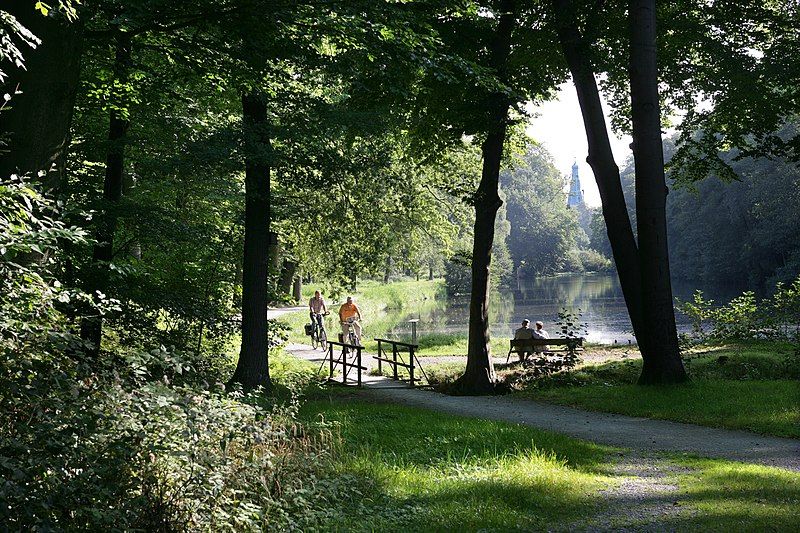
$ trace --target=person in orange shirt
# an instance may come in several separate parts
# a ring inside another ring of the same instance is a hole
[[[357,319],[352,321],[352,326],[359,343],[361,338],[361,326],[359,322],[362,318],[360,311],[356,304],[353,301],[352,297],[348,296],[346,302],[339,308],[339,314],[344,340],[347,342],[350,324],[348,320],[352,318]]]

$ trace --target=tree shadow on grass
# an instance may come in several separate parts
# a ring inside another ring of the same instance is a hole
[[[337,522],[332,529],[429,531],[434,530],[472,530],[547,529],[558,523],[568,523],[581,516],[595,513],[598,508],[597,492],[612,483],[613,466],[607,459],[613,449],[518,425],[460,417],[390,404],[370,403],[358,398],[311,402],[303,408],[303,416],[334,421],[344,441],[339,462],[342,471],[354,474],[368,486],[363,499],[350,507],[360,509],[349,514],[346,523]]]

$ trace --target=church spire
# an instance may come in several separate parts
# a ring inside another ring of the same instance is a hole
[[[584,203],[584,198],[582,189],[580,185],[577,162],[575,161],[572,167],[572,171],[569,195],[567,201],[567,207],[572,208],[582,206]]]

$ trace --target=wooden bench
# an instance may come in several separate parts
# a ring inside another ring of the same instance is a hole
[[[582,346],[583,338],[564,338],[534,339],[511,339],[506,363],[508,364],[512,353],[534,353],[538,352],[551,353],[564,353],[573,356]],[[564,347],[557,350],[550,349],[554,346]],[[549,347],[546,351],[542,347]]]

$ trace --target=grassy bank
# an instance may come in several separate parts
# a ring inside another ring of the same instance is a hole
[[[644,387],[634,385],[641,369],[641,360],[621,361],[585,366],[575,371],[529,381],[518,394],[524,397],[588,409],[734,429],[741,429],[780,436],[800,438],[800,363],[791,345],[779,343],[708,344],[696,349],[685,359],[691,382],[679,385]]]
[[[378,345],[372,340],[375,336],[410,341],[410,327],[406,322],[410,315],[417,313],[425,314],[445,305],[447,298],[443,279],[413,281],[397,281],[386,284],[370,280],[362,282],[358,290],[353,295],[364,317],[363,325],[365,346],[371,351],[375,351]],[[418,338],[421,355],[428,356],[440,356],[465,355],[467,351],[467,336],[465,332],[454,333],[426,332]],[[289,342],[309,344],[309,338],[304,335],[303,327],[308,321],[308,312],[299,312],[282,316],[280,320],[291,326]],[[342,302],[327,302],[332,315],[326,318],[326,328],[330,334],[338,334],[340,328],[336,315]],[[492,353],[496,356],[506,356],[508,349],[508,339],[503,336],[494,336],[491,340]],[[308,287],[306,292],[313,293],[313,287]],[[307,297],[302,304],[307,303]]]
[[[360,399],[336,397],[310,402],[301,409],[301,415],[311,420],[320,418],[335,423],[340,430],[347,453],[340,461],[341,472],[354,475],[367,485],[360,509],[349,520],[330,525],[335,530],[366,530],[461,531],[524,529],[544,530],[555,524],[566,524],[596,511],[598,505],[592,494],[612,484],[606,459],[609,449],[570,438],[510,424],[450,416],[430,411],[385,404],[368,403]]]
[[[677,509],[663,516],[641,517],[629,508],[642,504],[641,496],[615,493],[617,486],[632,478],[615,467],[616,460],[631,453],[517,425],[448,415],[422,409],[373,403],[351,391],[334,391],[306,404],[301,410],[301,419],[326,421],[341,436],[343,453],[338,458],[338,471],[363,493],[357,502],[347,501],[349,513],[338,513],[324,528],[345,531],[445,531],[582,530],[598,527],[643,528],[682,531],[790,530],[800,517],[800,475],[778,469],[675,455],[664,455],[665,475],[658,482],[679,487],[662,506]],[[634,498],[630,505],[618,498]]]

